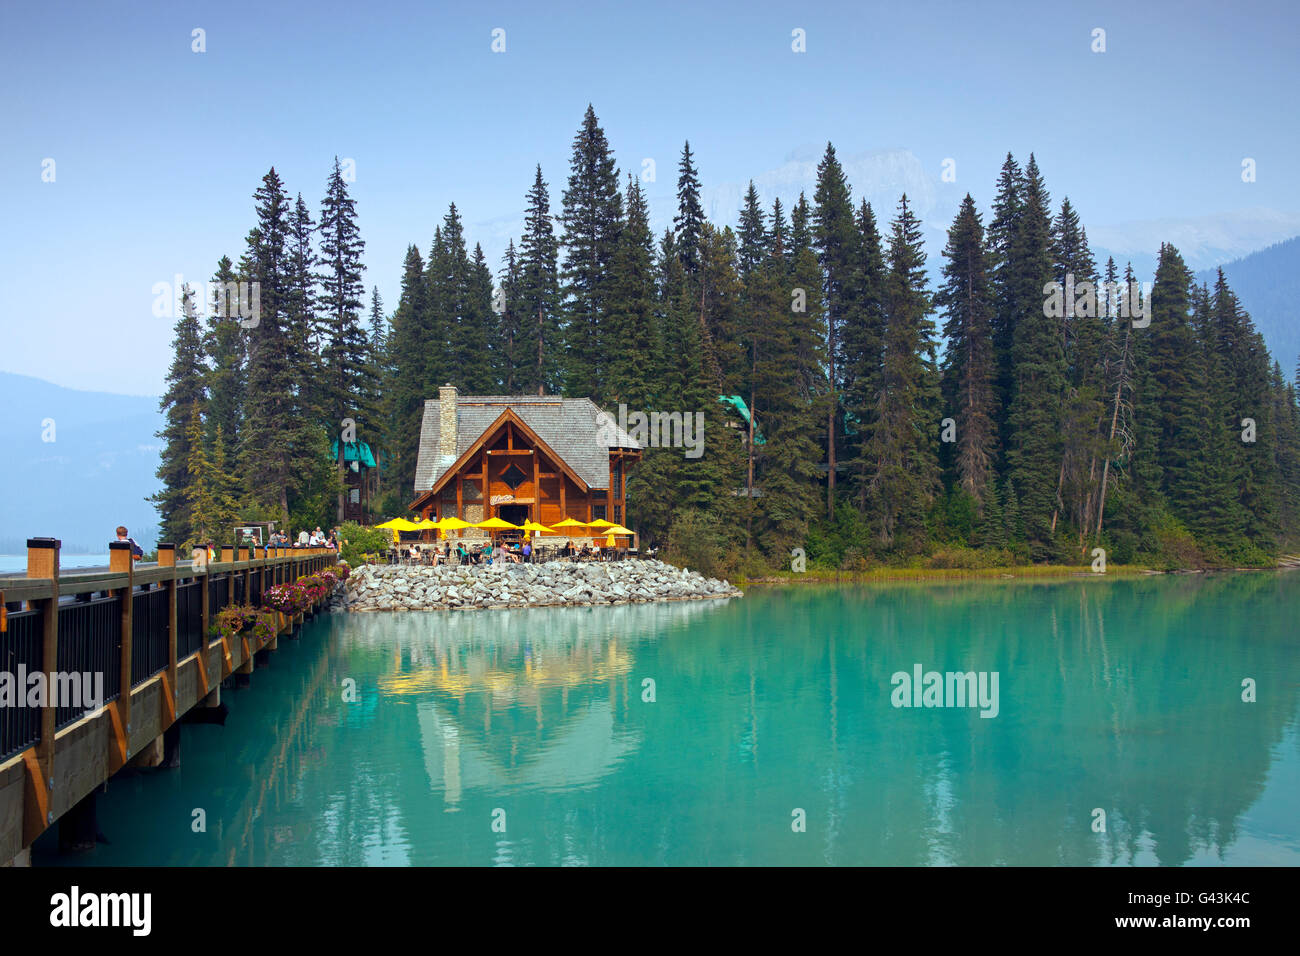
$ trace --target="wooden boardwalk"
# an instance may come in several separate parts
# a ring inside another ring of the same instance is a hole
[[[234,674],[252,674],[255,654],[276,649],[279,636],[295,632],[304,617],[277,614],[277,634],[260,640],[244,633],[232,639],[210,634],[218,612],[227,605],[259,605],[267,588],[334,566],[338,554],[323,548],[222,548],[220,559],[204,566],[176,562],[173,545],[160,545],[157,565],[133,564],[127,543],[110,544],[110,567],[60,573],[57,539],[29,539],[27,574],[0,575],[0,680],[8,675],[13,690],[19,674],[44,673],[48,692],[43,706],[27,707],[26,698],[0,706],[0,864],[28,862],[30,844],[55,822],[87,807],[93,823],[93,791],[124,766],[159,766],[165,759],[164,737],[174,741],[179,719],[193,708],[220,706],[220,682]],[[86,701],[54,699],[53,690],[71,673],[102,675],[102,707]]]

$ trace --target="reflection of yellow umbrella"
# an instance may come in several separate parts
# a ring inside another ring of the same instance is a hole
[[[586,524],[571,518],[565,518],[564,520],[552,525],[553,528],[586,527]]]

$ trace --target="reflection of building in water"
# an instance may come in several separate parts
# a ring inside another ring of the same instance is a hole
[[[514,788],[525,790],[566,790],[593,785],[614,769],[618,762],[641,744],[640,732],[617,729],[614,707],[607,700],[594,700],[582,713],[551,730],[550,739],[535,755],[516,766],[507,766],[483,740],[464,734],[453,716],[435,699],[418,704],[418,717],[425,765],[433,790],[442,790],[446,810],[455,811],[465,790],[485,789],[498,793]]]
[[[594,785],[641,745],[641,732],[626,727],[630,703],[639,704],[638,651],[660,638],[685,629],[701,615],[715,612],[718,606],[700,601],[593,608],[537,608],[474,612],[349,615],[344,640],[368,647],[383,647],[387,672],[378,677],[379,698],[414,701],[425,765],[434,792],[441,791],[447,811],[457,810],[468,792],[485,789],[495,793],[514,788],[561,790]]]

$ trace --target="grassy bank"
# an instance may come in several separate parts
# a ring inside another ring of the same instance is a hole
[[[1129,577],[1160,572],[1138,565],[1108,565],[1105,574],[1094,573],[1088,566],[1051,565],[1027,565],[989,568],[934,568],[878,567],[860,571],[840,571],[812,569],[801,573],[782,571],[739,579],[739,586],[785,584],[831,584],[903,581],[935,581],[965,579],[1004,579],[1090,577]]]

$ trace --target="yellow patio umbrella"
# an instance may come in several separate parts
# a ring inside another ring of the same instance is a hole
[[[565,518],[564,520],[554,524],[552,528],[586,527],[586,523],[570,518]]]
[[[445,536],[447,532],[454,530],[459,531],[469,527],[473,527],[473,525],[455,516],[448,516],[433,523],[431,526],[438,529],[440,536]]]
[[[586,523],[588,527],[599,528],[620,527],[612,522],[602,519],[597,519]]]
[[[613,536],[630,536],[636,533],[620,525],[613,525],[607,529],[605,533],[612,537]]]
[[[531,537],[541,532],[552,533],[552,529],[535,521],[527,520],[522,527],[525,532],[525,537]]]
[[[396,518],[383,523],[375,525],[373,526],[376,528],[388,530],[397,530],[398,523],[403,521],[406,519]]]
[[[445,531],[454,530],[460,530],[473,526],[472,524],[454,516],[450,516],[441,519],[433,524],[432,526]]]
[[[498,517],[494,517],[475,524],[472,527],[488,530],[520,530],[520,526],[509,523]]]

